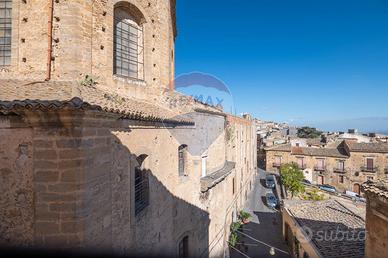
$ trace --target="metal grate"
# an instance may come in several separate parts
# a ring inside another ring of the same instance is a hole
[[[11,47],[12,25],[12,0],[0,0],[0,66],[3,66],[10,65],[11,59]]]
[[[114,40],[114,73],[121,76],[142,80],[144,79],[143,58],[143,31],[142,27],[135,24],[130,23],[129,19],[115,19]]]
[[[147,172],[136,167],[135,172],[135,215],[136,215],[142,211],[142,210],[148,206],[149,202],[149,185]]]

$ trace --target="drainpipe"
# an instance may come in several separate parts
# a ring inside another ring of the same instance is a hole
[[[54,4],[54,0],[49,0],[49,8],[48,27],[48,41],[47,60],[47,64],[46,77],[45,81],[49,81],[51,79],[51,75],[52,57],[52,49],[53,21]]]

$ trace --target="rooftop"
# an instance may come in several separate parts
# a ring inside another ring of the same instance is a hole
[[[14,80],[0,80],[0,112],[7,114],[7,113],[16,112],[21,109],[40,110],[53,110],[65,108],[97,110],[120,115],[121,118],[179,124],[192,125],[195,123],[186,119],[180,118],[178,114],[169,109],[157,105],[144,102],[136,99],[128,98],[112,93],[104,91],[94,86],[86,86],[74,81],[61,81],[39,82],[34,82]]]
[[[379,142],[377,143],[359,143],[351,141],[346,141],[346,145],[347,145],[350,151],[356,152],[360,152],[379,153],[388,153],[388,143]]]
[[[236,162],[226,161],[223,167],[220,169],[206,176],[201,178],[201,191],[204,192],[208,191],[209,189],[213,187],[217,184],[225,179],[232,171],[235,168]]]
[[[304,201],[285,201],[285,207],[295,219],[299,225],[310,238],[322,256],[326,258],[335,257],[364,257],[365,247],[364,239],[365,239],[365,220],[335,200],[329,199],[330,200],[316,202]]]
[[[344,149],[339,147],[335,148],[322,148],[302,147],[292,147],[291,152],[294,155],[316,156],[328,157],[347,158],[349,157]]]
[[[344,148],[337,146],[337,148],[330,148],[324,147],[320,148],[314,147],[292,147],[291,144],[282,144],[284,145],[280,145],[272,147],[266,148],[267,151],[274,151],[291,152],[292,155],[299,155],[312,156],[331,157],[344,158],[348,158],[348,156]]]
[[[363,184],[363,188],[366,193],[371,193],[384,198],[388,200],[388,179],[386,178],[384,179],[380,179],[376,181],[368,181]]]

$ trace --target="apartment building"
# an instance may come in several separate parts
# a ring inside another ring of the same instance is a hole
[[[125,254],[146,254],[173,257],[218,257],[226,254],[229,225],[241,208],[251,188],[256,171],[256,130],[250,118],[243,118],[225,114],[219,109],[196,102],[174,91],[174,42],[177,35],[174,0],[71,1],[38,0],[34,1],[0,0],[0,7],[0,128],[0,171],[2,195],[0,206],[0,244],[19,247],[26,246],[112,251]]]
[[[289,144],[274,147],[266,149],[266,170],[272,172],[278,172],[282,164],[295,162],[304,173],[306,179],[315,184],[329,184],[334,186],[341,191],[349,190],[357,193],[361,193],[361,184],[369,180],[373,180],[388,177],[388,144],[384,143],[359,143],[352,141],[343,141],[339,143],[331,143],[327,145],[308,144],[304,144],[305,141],[293,141]]]

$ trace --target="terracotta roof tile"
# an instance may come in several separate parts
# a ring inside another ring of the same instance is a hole
[[[384,198],[388,199],[388,179],[386,178],[384,179],[380,179],[376,181],[369,181],[365,182],[362,186],[365,192],[368,193],[372,193]]]
[[[265,150],[268,151],[276,151],[291,152],[291,144],[284,144],[276,146],[266,148]]]
[[[47,110],[65,108],[78,108],[98,110],[111,113],[120,114],[122,118],[150,121],[193,125],[192,121],[185,119],[181,119],[177,114],[166,108],[134,99],[127,98],[113,93],[105,92],[96,87],[90,86],[81,86],[78,82],[68,81],[32,82],[13,80],[0,80],[0,111],[5,112],[11,112],[17,109],[23,108]]]
[[[351,141],[346,141],[347,146],[348,146],[350,151],[355,152],[360,152],[379,153],[388,153],[388,143],[379,142],[377,143],[359,143]]]
[[[364,257],[365,247],[363,237],[357,238],[358,234],[365,234],[365,223],[364,219],[354,213],[343,205],[332,199],[324,201],[285,201],[286,208],[310,238],[321,254],[324,258],[339,257]],[[352,232],[354,232],[354,238],[352,238]],[[341,234],[336,235],[336,231]],[[343,234],[348,234],[345,238]]]
[[[344,158],[348,158],[348,156],[346,152],[343,148],[337,147],[339,148],[324,148],[304,147],[292,147],[291,151],[293,155],[300,155],[313,156],[332,157]]]

